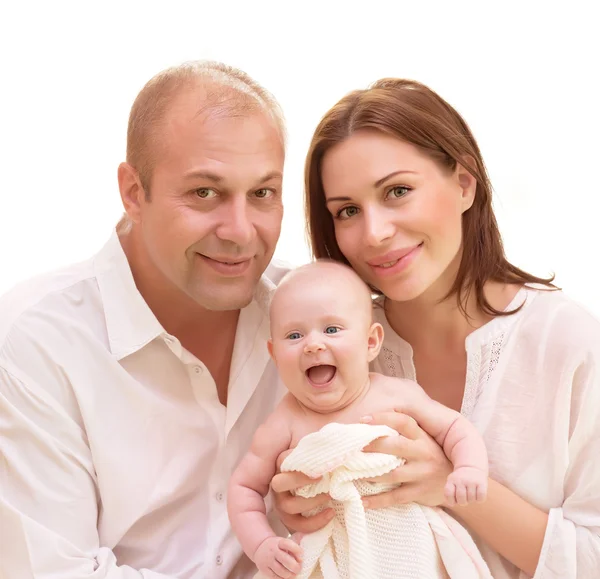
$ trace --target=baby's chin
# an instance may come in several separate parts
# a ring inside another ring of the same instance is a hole
[[[317,393],[312,392],[305,395],[303,403],[309,409],[320,414],[328,414],[340,411],[350,405],[355,398],[355,396],[351,396],[347,391],[330,391]]]

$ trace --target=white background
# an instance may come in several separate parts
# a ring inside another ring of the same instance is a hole
[[[243,68],[278,97],[286,113],[290,138],[285,183],[286,216],[277,255],[297,264],[307,261],[302,208],[302,177],[304,157],[311,134],[322,114],[342,95],[384,76],[409,77],[430,85],[463,114],[478,138],[495,187],[495,205],[510,260],[542,276],[556,271],[558,283],[571,295],[600,315],[598,256],[599,251],[600,91],[599,87],[600,37],[594,2],[507,2],[345,1],[149,2],[120,2],[0,1],[0,293],[24,278],[88,257],[102,246],[121,213],[116,180],[117,165],[124,158],[126,126],[130,105],[145,82],[159,70],[188,59],[213,58]]]

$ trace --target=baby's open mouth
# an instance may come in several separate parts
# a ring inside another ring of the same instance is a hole
[[[324,386],[330,383],[333,379],[337,371],[336,367],[331,365],[317,365],[306,369],[306,375],[311,384],[318,386]]]

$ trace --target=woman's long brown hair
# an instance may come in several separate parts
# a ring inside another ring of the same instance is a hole
[[[477,307],[486,314],[497,316],[515,313],[496,310],[489,302],[483,291],[487,280],[512,284],[542,284],[553,290],[554,275],[548,278],[537,277],[514,266],[506,258],[501,236],[492,206],[492,187],[478,146],[467,124],[453,108],[431,89],[415,81],[388,78],[377,81],[369,89],[355,91],[348,94],[326,113],[314,133],[305,164],[305,206],[308,234],[314,258],[330,258],[349,265],[336,242],[333,219],[326,206],[321,174],[321,166],[324,155],[330,148],[346,139],[355,132],[362,129],[376,130],[412,144],[441,166],[453,172],[459,163],[473,175],[477,183],[474,203],[462,216],[462,255],[457,276],[446,298],[456,295],[460,309],[466,314],[466,304],[471,292],[475,292]]]

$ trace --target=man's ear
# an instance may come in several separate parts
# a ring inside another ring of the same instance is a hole
[[[470,209],[475,199],[477,184],[477,180],[471,172],[476,165],[475,159],[469,155],[464,155],[462,163],[458,163],[456,167],[455,173],[457,180],[462,192],[461,200],[462,210],[463,213]]]
[[[378,355],[382,346],[384,333],[382,325],[376,322],[372,323],[369,329],[368,342],[368,361],[369,363],[375,359]]]
[[[127,163],[123,161],[118,168],[118,181],[120,194],[125,211],[131,222],[136,223],[140,221],[141,217],[141,205],[146,195],[141,183],[137,170]]]

